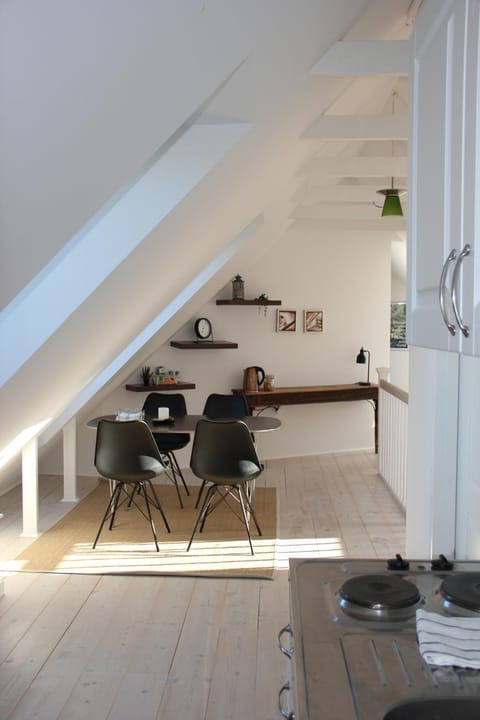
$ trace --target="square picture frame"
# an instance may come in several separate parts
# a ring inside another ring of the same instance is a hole
[[[324,315],[323,310],[315,309],[305,309],[304,312],[304,332],[309,333],[322,333],[324,329]]]
[[[276,316],[276,328],[277,332],[296,332],[297,326],[297,311],[290,309],[277,309]]]

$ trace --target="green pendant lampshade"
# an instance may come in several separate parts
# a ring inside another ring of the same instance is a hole
[[[385,198],[383,206],[378,205],[374,203],[376,207],[382,207],[382,217],[385,216],[403,216],[403,210],[400,201],[400,196],[404,195],[406,191],[403,189],[394,188],[394,180],[392,177],[392,187],[375,191],[379,194],[384,195]]]
[[[403,216],[403,212],[399,196],[399,190],[394,188],[382,191],[378,191],[385,194],[385,199],[382,211],[382,216]]]

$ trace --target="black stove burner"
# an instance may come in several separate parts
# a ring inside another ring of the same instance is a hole
[[[376,610],[394,610],[409,607],[419,602],[420,596],[418,588],[412,583],[398,576],[380,575],[365,575],[357,576],[346,581],[340,589],[340,597],[349,603]]]
[[[341,587],[338,594],[338,601],[340,606],[345,614],[358,620],[367,621],[395,622],[409,620],[414,616],[417,608],[424,602],[416,585],[401,577],[387,573],[382,574],[359,575],[349,579]]]
[[[450,576],[444,579],[440,588],[440,591],[445,600],[463,608],[475,611],[480,611],[480,572],[469,572]]]

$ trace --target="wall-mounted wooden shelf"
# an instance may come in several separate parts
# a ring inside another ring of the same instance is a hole
[[[272,300],[268,299],[264,300],[256,299],[217,299],[216,302],[217,305],[228,305],[249,306],[253,305],[258,306],[281,305],[282,301],[280,300]]]
[[[167,383],[158,385],[156,384],[143,385],[145,384],[127,384],[125,387],[127,391],[140,392],[150,392],[155,391],[159,392],[172,391],[180,391],[188,389],[195,389],[196,387],[195,383],[183,382],[178,382],[174,384]]]
[[[227,341],[170,341],[170,346],[181,349],[200,349],[204,350],[215,349],[234,349],[238,348],[238,343]]]

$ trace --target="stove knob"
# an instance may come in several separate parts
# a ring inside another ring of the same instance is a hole
[[[388,565],[388,570],[408,570],[410,565],[408,561],[403,559],[400,554],[396,554],[396,557],[387,561]]]
[[[431,560],[431,569],[434,570],[448,571],[453,569],[453,562],[449,561],[443,554],[440,554],[437,559]]]

